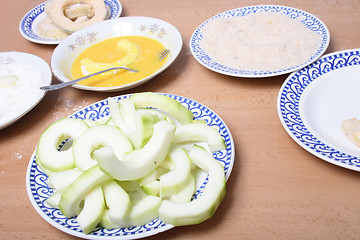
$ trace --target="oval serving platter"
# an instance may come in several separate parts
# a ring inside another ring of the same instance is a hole
[[[27,193],[33,206],[40,215],[50,224],[60,230],[71,235],[86,239],[136,239],[154,235],[172,228],[175,226],[161,222],[158,218],[142,226],[127,228],[109,230],[101,228],[89,234],[84,234],[74,218],[69,219],[62,215],[60,210],[52,208],[45,204],[45,200],[54,192],[47,184],[47,176],[36,163],[36,150],[32,156],[28,165],[26,180]],[[213,157],[223,165],[225,174],[227,180],[229,178],[234,162],[235,149],[231,133],[226,125],[218,115],[205,106],[193,100],[184,97],[168,94],[163,94],[173,98],[184,105],[194,113],[194,118],[198,120],[205,120],[207,124],[218,129],[224,139],[226,146],[226,150],[213,153]],[[102,100],[80,110],[71,115],[70,118],[87,119],[98,121],[108,118],[110,114],[109,109],[107,104],[107,100]],[[207,183],[206,178],[194,195],[195,198],[201,194],[203,189]],[[122,95],[117,97],[118,100],[130,97],[132,95]]]
[[[296,143],[317,157],[335,165],[360,172],[360,149],[350,142],[341,131],[341,127],[342,121],[352,118],[360,118],[360,110],[358,106],[360,101],[359,88],[360,90],[360,49],[352,49],[328,54],[312,64],[290,75],[283,84],[278,94],[277,105],[278,114],[283,127]]]
[[[257,5],[255,6],[251,6],[229,10],[214,16],[202,23],[193,33],[190,40],[190,50],[195,59],[203,66],[213,71],[226,75],[238,77],[256,78],[276,76],[296,71],[310,64],[318,59],[326,50],[330,41],[330,34],[325,24],[319,19],[313,15],[304,11],[294,8],[276,5]],[[311,57],[308,61],[300,65],[272,71],[252,71],[230,67],[217,62],[209,56],[205,50],[201,48],[200,43],[204,38],[202,30],[209,22],[215,21],[219,18],[238,18],[264,11],[275,12],[281,12],[293,19],[299,19],[303,25],[314,32],[318,32],[321,36],[321,44],[314,54]]]
[[[24,16],[20,22],[19,26],[19,30],[22,36],[29,41],[41,44],[55,45],[60,43],[64,39],[56,39],[46,38],[38,34],[36,29],[38,24],[40,20],[46,18],[45,9],[45,2],[32,9]],[[121,3],[117,0],[104,0],[108,11],[108,19],[112,19],[117,18],[121,15],[122,7]]]

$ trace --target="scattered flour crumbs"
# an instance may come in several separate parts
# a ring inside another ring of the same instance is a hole
[[[321,38],[320,34],[312,31],[304,26],[299,20],[293,19],[283,13],[277,12],[262,12],[240,17],[230,17],[232,18],[221,17],[214,19],[204,26],[202,30],[203,39],[199,44],[214,61],[233,68],[251,71],[272,71],[290,68],[304,63],[309,60],[321,43]]]
[[[8,75],[17,77],[16,83],[12,86],[0,87],[0,124],[5,123],[19,116],[26,111],[35,104],[41,98],[45,91],[39,89],[43,82],[43,76],[40,70],[32,68],[31,66],[22,63],[16,62],[10,62],[12,63],[0,64],[0,77]]]

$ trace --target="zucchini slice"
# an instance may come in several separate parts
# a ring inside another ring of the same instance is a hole
[[[40,163],[42,167],[52,172],[62,171],[74,168],[75,164],[72,152],[72,148],[70,145],[70,148],[65,150],[58,150],[60,144],[67,139],[75,139],[88,129],[88,125],[83,121],[79,119],[63,118],[49,125],[45,130],[40,137],[37,148],[37,156]]]
[[[225,195],[226,190],[225,185],[226,181],[223,166],[212,157],[210,153],[203,148],[195,145],[189,154],[189,156],[193,163],[208,173],[208,181],[202,194],[188,203],[176,203],[168,200],[164,200],[159,209],[159,219],[165,222],[177,226],[197,224],[202,222],[213,216],[217,208]]]
[[[94,159],[96,159],[101,169],[115,179],[122,181],[127,180],[136,180],[142,178],[156,169],[162,162],[165,158],[171,145],[175,129],[173,125],[163,120],[154,124],[153,130],[153,134],[149,141],[142,149],[136,150],[125,155],[124,159],[118,159],[114,154],[111,148],[105,147],[99,149],[93,152]]]
[[[194,117],[193,112],[176,100],[170,97],[163,95],[155,93],[149,92],[145,92],[143,93],[136,93],[129,98],[134,102],[136,108],[156,108],[161,110],[167,113],[172,116],[178,121],[183,124],[191,123]]]

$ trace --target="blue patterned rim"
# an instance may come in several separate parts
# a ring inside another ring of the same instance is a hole
[[[360,158],[347,154],[327,145],[314,136],[304,124],[299,111],[299,105],[300,99],[305,90],[310,84],[321,76],[333,71],[351,66],[360,66],[360,49],[355,49],[353,50],[346,50],[326,55],[317,61],[305,68],[300,70],[297,72],[290,75],[281,87],[278,97],[278,113],[281,121],[285,129],[296,142],[305,149],[316,156],[336,165],[353,170],[360,171]]]
[[[194,32],[190,40],[190,48],[193,55],[198,62],[213,71],[227,75],[242,77],[267,77],[279,75],[295,71],[304,67],[315,61],[324,53],[328,46],[330,41],[330,35],[328,29],[322,21],[316,17],[308,13],[301,10],[285,6],[269,5],[260,5],[256,6],[252,6],[235,9],[224,12],[212,17],[200,25]],[[281,12],[294,19],[301,19],[302,24],[311,30],[320,34],[322,39],[321,45],[314,55],[305,63],[300,65],[285,69],[281,69],[273,71],[252,71],[233,68],[223,65],[215,61],[201,48],[199,44],[203,38],[202,32],[202,28],[215,19],[225,17],[229,18],[234,17],[240,17],[265,11],[274,12]]]
[[[53,190],[47,185],[47,175],[40,169],[36,163],[35,151],[30,160],[27,172],[26,182],[28,195],[34,207],[41,216],[48,222],[55,227],[69,234],[83,238],[92,239],[131,239],[144,237],[156,234],[167,230],[173,227],[173,226],[156,219],[142,226],[135,227],[109,230],[101,228],[94,232],[87,235],[82,232],[74,218],[69,219],[62,215],[60,210],[49,207],[44,203],[47,198],[53,194]],[[195,119],[200,120],[205,120],[207,124],[218,129],[225,141],[226,146],[226,150],[213,153],[214,158],[222,164],[224,168],[226,179],[228,179],[230,175],[234,161],[235,149],[231,133],[226,125],[217,114],[205,106],[195,101],[184,97],[168,94],[162,94],[171,97],[175,99],[184,105],[194,113]],[[86,107],[71,115],[70,118],[97,120],[105,118],[110,115],[107,100],[103,100]],[[193,196],[195,198],[200,196],[207,183],[207,178]],[[116,98],[121,99],[130,97],[132,95],[123,95]]]
[[[24,16],[20,23],[19,28],[21,35],[30,41],[45,44],[57,44],[61,42],[61,40],[51,39],[45,38],[37,35],[33,30],[33,24],[35,20],[38,16],[44,12],[45,8],[45,3],[42,3],[31,10]],[[116,18],[120,16],[122,10],[122,6],[118,0],[104,0],[104,1],[106,5],[110,10],[110,14],[109,19],[111,19]]]

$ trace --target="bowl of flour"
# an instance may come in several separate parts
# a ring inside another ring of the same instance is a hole
[[[50,67],[42,58],[28,53],[16,52],[1,52],[0,57],[0,130],[8,126],[18,120],[36,106],[43,98],[46,92],[38,88],[43,85],[48,85],[51,83],[52,75]]]
[[[328,29],[322,21],[313,15],[298,9],[284,6],[272,5],[257,5],[230,10],[216,15],[202,23],[194,32],[190,40],[190,48],[193,55],[197,61],[207,68],[216,72],[231,76],[252,78],[276,76],[296,71],[310,64],[318,59],[324,53],[328,46],[330,41],[330,35]]]

